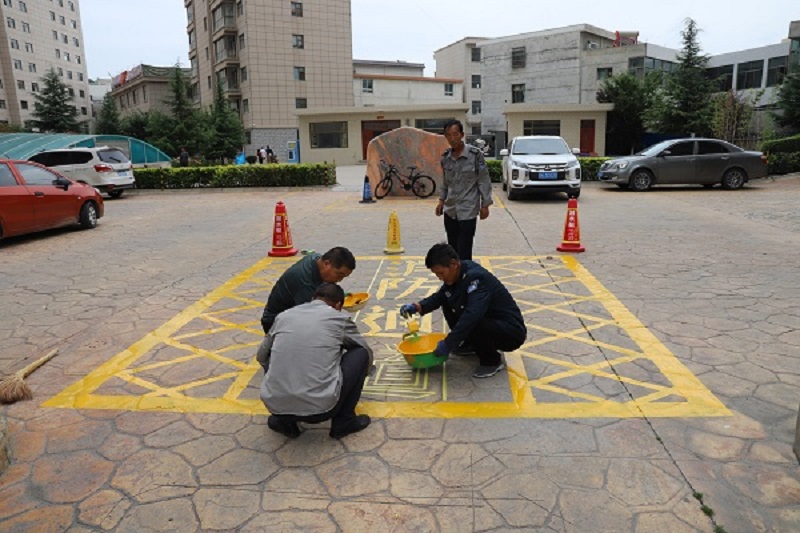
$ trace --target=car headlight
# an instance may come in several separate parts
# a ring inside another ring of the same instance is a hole
[[[628,165],[630,163],[626,161],[622,161],[616,163],[610,166],[612,167],[609,168],[615,168],[621,170],[625,169]]]
[[[568,163],[567,168],[580,168],[580,162],[577,160],[575,160]]]

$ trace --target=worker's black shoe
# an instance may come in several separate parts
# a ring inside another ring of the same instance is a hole
[[[342,427],[332,427],[329,434],[333,439],[340,439],[350,434],[361,431],[370,425],[371,421],[370,417],[367,415],[358,415]]]
[[[272,430],[282,434],[289,438],[296,438],[300,436],[301,432],[296,422],[292,420],[287,420],[271,414],[268,418],[268,427]]]

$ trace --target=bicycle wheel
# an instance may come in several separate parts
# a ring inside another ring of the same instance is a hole
[[[421,198],[427,198],[435,192],[436,184],[432,178],[426,175],[418,175],[412,185],[412,189],[415,195]]]
[[[391,176],[386,176],[380,181],[376,187],[375,192],[375,197],[378,199],[382,199],[391,191],[392,187],[392,181]]]

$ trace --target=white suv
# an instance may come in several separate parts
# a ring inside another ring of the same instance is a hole
[[[569,197],[579,198],[581,182],[581,167],[576,155],[580,151],[576,148],[570,149],[564,139],[558,136],[521,136],[513,138],[509,150],[501,150],[500,154],[503,158],[503,181],[502,188],[506,191],[509,200],[515,200],[522,192],[564,192]]]
[[[119,198],[125,190],[135,187],[135,180],[131,161],[120,149],[106,146],[99,147],[86,147],[49,150],[38,153],[28,159],[51,168],[76,181],[87,183],[113,198]]]

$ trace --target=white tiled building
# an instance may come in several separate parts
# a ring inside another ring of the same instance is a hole
[[[12,125],[23,125],[32,118],[36,93],[42,90],[42,78],[50,68],[55,69],[74,96],[74,104],[78,112],[78,122],[85,122],[86,132],[91,118],[91,106],[79,4],[79,0],[2,0],[0,7],[3,23],[0,27],[0,123]]]

